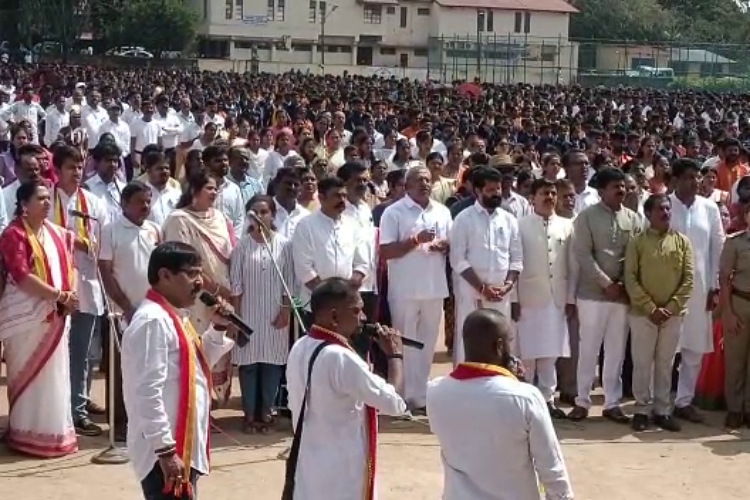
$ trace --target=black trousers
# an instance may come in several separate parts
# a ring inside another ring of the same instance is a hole
[[[179,498],[174,496],[170,493],[164,493],[164,477],[161,468],[157,462],[149,474],[141,481],[141,485],[145,500],[191,500],[191,497],[188,496],[188,492],[184,492]],[[199,474],[195,469],[191,469],[190,474],[190,480],[193,490],[193,495],[192,500],[198,500],[197,483]]]

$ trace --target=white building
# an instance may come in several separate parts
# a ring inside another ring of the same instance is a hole
[[[393,75],[424,79],[429,78],[446,81],[479,77],[484,81],[506,82],[551,83],[568,77],[577,65],[577,51],[568,39],[569,17],[578,11],[564,0],[308,0],[294,0],[273,0],[187,0],[198,12],[202,20],[199,30],[201,54],[205,57],[224,61],[202,61],[202,66],[247,71],[257,66],[260,71],[282,72],[294,69],[313,72]]]

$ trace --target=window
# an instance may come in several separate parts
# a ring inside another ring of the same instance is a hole
[[[514,32],[517,33],[521,33],[522,29],[523,18],[523,14],[519,12],[516,12],[515,15]]]
[[[394,15],[396,11],[395,7],[393,6],[388,6],[386,10],[387,14],[392,15]]]
[[[274,0],[267,0],[267,21],[274,21],[275,17],[275,5]]]
[[[428,57],[428,50],[426,49],[414,49],[414,56],[417,57]]]
[[[204,19],[208,19],[209,15],[209,0],[204,0],[203,13],[203,17]]]
[[[407,26],[407,19],[408,11],[407,7],[401,7],[400,10],[400,27],[402,28],[406,28]]]
[[[541,50],[541,62],[555,62],[557,54],[557,45],[542,45]]]
[[[364,24],[382,24],[382,5],[364,5]]]
[[[244,16],[244,0],[235,0],[235,7],[234,18],[240,20],[242,20]]]
[[[327,3],[324,1],[320,1],[318,5],[319,7],[319,17],[321,20],[321,22],[324,22],[324,18],[326,17],[327,7]]]
[[[420,16],[429,16],[430,14],[430,9],[428,8],[418,8],[417,11],[417,15]]]
[[[309,22],[312,23],[316,23],[317,13],[317,4],[316,0],[310,0],[309,5]]]
[[[312,50],[312,44],[292,43],[291,46],[291,50],[297,52],[311,52]]]
[[[530,33],[531,16],[531,12],[525,12],[524,29],[524,33]]]
[[[285,15],[285,0],[277,0],[276,19],[278,21],[284,21]]]
[[[225,17],[227,19],[232,19],[233,9],[233,0],[226,0]]]
[[[250,41],[235,41],[234,43],[235,49],[238,49],[249,50],[254,48],[254,43]]]
[[[494,32],[494,18],[493,11],[489,9],[486,13],[486,31],[490,32]]]
[[[485,31],[485,12],[482,10],[477,10],[477,32],[481,32]]]
[[[381,48],[380,49],[380,54],[383,55],[396,55],[396,50],[395,48],[383,47]]]

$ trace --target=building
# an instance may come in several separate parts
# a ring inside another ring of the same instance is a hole
[[[187,0],[198,12],[201,19],[199,34],[201,56],[222,61],[204,61],[201,66],[245,71],[253,69],[271,72],[282,72],[294,69],[313,72],[371,74],[447,81],[480,77],[483,81],[506,82],[551,83],[560,80],[561,67],[569,72],[578,67],[575,46],[568,41],[569,16],[578,11],[564,0],[309,0],[307,9],[291,8],[291,0],[227,0],[223,2],[204,0]]]
[[[580,49],[580,65],[582,70],[590,70],[616,72],[623,72],[629,70],[635,70],[642,66],[654,68],[671,68],[676,76],[711,77],[731,74],[736,65],[736,61],[704,49],[646,45],[640,44],[586,44],[582,42]]]

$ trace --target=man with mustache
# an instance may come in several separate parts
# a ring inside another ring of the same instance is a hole
[[[523,268],[523,254],[517,219],[511,212],[501,208],[504,176],[499,170],[488,167],[477,167],[472,174],[472,185],[476,202],[456,216],[451,232],[451,247],[450,256],[451,266],[457,277],[455,284],[456,310],[456,332],[462,331],[464,320],[470,313],[479,308],[492,308],[510,317],[511,293]],[[456,335],[454,339],[454,365],[464,361],[465,355],[462,335]]]
[[[602,200],[578,213],[574,224],[573,253],[580,270],[576,290],[576,303],[580,320],[580,349],[577,373],[578,393],[573,410],[567,415],[570,420],[579,421],[588,417],[591,402],[590,395],[595,376],[600,349],[604,344],[604,363],[602,377],[605,396],[603,416],[617,423],[629,424],[629,419],[619,406],[622,395],[622,384],[621,373],[625,354],[628,327],[627,322],[628,299],[622,279],[625,250],[628,243],[642,228],[643,223],[640,215],[624,206],[626,173],[614,168],[603,168],[597,174],[597,186]]]
[[[720,144],[720,156],[721,160],[717,167],[717,179],[716,188],[725,191],[730,191],[735,183],[741,178],[750,174],[750,167],[746,163],[742,163],[740,155],[742,148],[741,144],[736,138],[727,138]]]
[[[292,238],[293,258],[296,277],[301,284],[300,299],[302,303],[307,304],[306,311],[309,320],[309,304],[312,290],[323,280],[334,277],[350,280],[353,286],[359,290],[372,264],[366,259],[367,253],[363,234],[357,221],[344,213],[346,209],[347,192],[344,181],[335,177],[328,177],[319,181],[318,186],[320,209],[301,219],[296,226]]]
[[[556,215],[557,193],[555,181],[543,178],[534,180],[531,188],[534,213],[522,218],[518,222],[523,258],[523,264],[511,306],[512,319],[517,322],[519,354],[524,363],[526,375],[529,381],[537,380],[536,384],[544,398],[551,416],[557,419],[565,418],[565,413],[555,405],[554,395],[557,384],[555,364],[558,358],[570,357],[570,347],[567,320],[576,315],[574,285],[569,268],[569,255],[574,223],[569,219]]]
[[[147,185],[138,181],[133,181],[122,189],[120,200],[122,205],[121,216],[108,223],[102,230],[102,240],[99,261],[102,283],[111,302],[122,315],[119,319],[126,325],[130,322],[138,306],[144,299],[149,288],[147,276],[149,258],[153,250],[162,240],[158,224],[146,219],[150,213],[151,191]],[[116,353],[115,366],[115,437],[117,441],[125,441],[126,418],[122,400],[119,357]],[[119,336],[123,329],[115,324]]]
[[[16,165],[15,172],[17,176],[16,180],[1,190],[4,201],[6,214],[10,217],[15,213],[16,207],[16,193],[18,189],[23,183],[39,179],[41,176],[41,167],[38,160],[38,155],[44,152],[40,145],[26,144],[18,149],[18,164]]]
[[[200,336],[185,311],[193,306],[203,285],[200,253],[193,247],[182,242],[170,241],[156,247],[149,258],[147,274],[150,287],[123,334],[122,351],[123,391],[128,418],[128,452],[143,491],[144,498],[149,500],[186,499],[197,498],[196,484],[199,477],[209,473],[209,413],[211,401],[210,370],[235,344],[224,335],[227,327],[223,316],[233,309],[218,296],[220,314],[214,314],[210,327]]]
[[[630,301],[629,319],[633,360],[633,392],[636,402],[636,411],[631,425],[635,431],[644,431],[648,426],[653,400],[653,422],[660,428],[674,432],[680,430],[680,426],[672,416],[670,410],[671,387],[673,362],[679,342],[681,327],[693,286],[693,264],[692,247],[687,237],[670,228],[672,204],[669,197],[663,194],[650,195],[643,206],[650,228],[629,241],[625,256],[624,282]]]
[[[411,411],[424,414],[426,405],[426,388],[439,330],[444,300],[448,295],[446,268],[446,256],[449,247],[448,239],[452,221],[448,208],[430,198],[432,190],[432,177],[428,168],[420,166],[410,169],[406,176],[406,196],[391,205],[384,211],[380,225],[380,253],[388,263],[388,299],[393,326],[405,336],[417,339],[425,344],[424,350],[407,349],[404,353],[405,379],[405,399]]]

